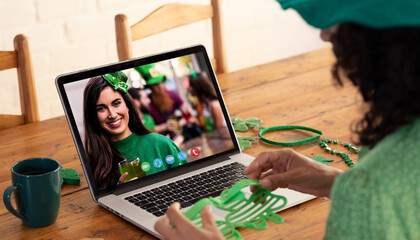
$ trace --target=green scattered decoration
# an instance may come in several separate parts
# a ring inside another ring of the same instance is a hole
[[[257,137],[253,137],[243,136],[237,135],[238,142],[241,150],[242,151],[246,148],[251,146],[253,142],[257,141],[258,139]]]
[[[259,128],[262,121],[255,117],[251,117],[244,120],[245,119],[240,118],[236,118],[232,119],[233,126],[235,131],[245,132],[249,130],[247,129],[250,127],[255,128]]]
[[[233,126],[235,131],[245,132],[250,127],[259,129],[259,137],[244,137],[237,135],[238,142],[242,152],[246,148],[251,146],[254,141],[260,140],[266,143],[279,146],[294,146],[310,142],[318,139],[323,135],[322,131],[316,129],[303,126],[293,125],[287,125],[268,127],[262,127],[259,125],[263,122],[256,117],[246,118],[248,119],[236,118],[232,119]],[[302,140],[291,142],[283,142],[271,140],[264,137],[263,134],[267,132],[274,131],[278,131],[280,130],[302,130],[312,132],[318,134],[316,135]],[[357,154],[361,151],[352,145],[348,143],[343,143],[336,140],[328,139],[326,140],[322,140],[319,144],[321,148],[325,148],[326,151],[332,153],[330,154],[338,155],[344,160],[347,165],[351,167],[354,165],[353,161],[348,154],[336,150],[332,150],[328,145],[328,143],[338,144],[342,145]],[[319,156],[313,157],[307,156],[312,159],[326,165],[333,161],[333,159],[329,159]]]
[[[275,213],[286,205],[287,200],[284,196],[274,195],[268,190],[259,187],[249,198],[246,198],[246,194],[240,190],[249,186],[260,186],[260,180],[249,180],[247,179],[239,181],[229,189],[224,190],[221,194],[220,198],[216,199],[211,197],[202,199],[189,208],[186,212],[183,213],[186,217],[193,221],[198,227],[202,228],[201,215],[202,210],[206,205],[211,205],[228,213],[224,220],[216,220],[216,224],[223,234],[225,238],[231,240],[236,239],[238,240],[243,239],[236,228],[247,228],[259,230],[268,229],[267,219],[279,224],[283,222],[283,218]]]
[[[263,142],[274,145],[283,146],[294,146],[302,144],[313,141],[319,139],[322,134],[322,132],[316,129],[311,128],[302,126],[292,125],[288,125],[268,127],[261,127],[260,125],[263,121],[255,117],[245,119],[239,118],[234,118],[232,121],[235,132],[236,131],[244,132],[248,130],[248,126],[254,128],[258,128],[259,132],[259,137],[254,139],[255,141],[259,139]],[[274,131],[278,131],[281,130],[302,130],[312,132],[318,134],[316,135],[302,140],[291,142],[283,142],[271,140],[263,136],[264,133]],[[244,142],[244,140],[250,140],[237,137],[242,151],[245,148],[250,146],[250,142]]]
[[[110,83],[114,90],[120,90],[124,92],[125,93],[127,93],[128,89],[127,91],[128,86],[126,82],[127,82],[128,78],[122,71],[118,71],[118,72],[111,73],[102,75],[103,78]]]
[[[325,165],[329,165],[329,162],[335,161],[333,159],[329,159],[321,156],[314,156],[316,157],[306,156],[316,161]]]
[[[76,170],[71,168],[68,168],[64,169],[61,165],[61,186],[63,186],[65,184],[69,184],[76,185],[80,184],[80,178],[79,174]]]
[[[260,128],[260,123],[261,125],[262,121],[255,117],[251,117],[251,118],[244,119],[240,118],[236,118],[232,119],[232,121],[233,127],[235,131],[245,132],[248,131],[249,127],[254,128]],[[251,146],[253,142],[257,141],[259,137],[243,137],[239,135],[237,135],[238,142],[241,150],[242,151],[246,148]]]
[[[352,145],[348,143],[340,142],[337,140],[328,139],[326,140],[322,140],[319,144],[319,145],[321,148],[325,148],[326,151],[332,154],[338,155],[344,160],[347,165],[351,167],[354,165],[353,161],[349,156],[349,155],[340,151],[334,150],[331,149],[328,145],[328,143],[338,144],[342,145],[346,148],[347,148],[357,154],[361,151]]]

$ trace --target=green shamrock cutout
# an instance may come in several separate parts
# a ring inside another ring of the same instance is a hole
[[[71,184],[76,185],[80,184],[80,178],[79,174],[76,170],[71,168],[68,168],[64,169],[61,165],[61,186],[63,186],[63,184]]]
[[[254,142],[259,139],[256,137],[246,137],[245,135],[245,137],[238,135],[237,136],[238,141],[241,151],[242,151],[246,148],[251,146],[252,144],[252,142]]]
[[[251,117],[244,120],[245,119],[240,118],[236,118],[232,119],[233,126],[235,131],[237,131],[244,132],[248,130],[248,126],[254,128],[259,127],[262,121],[255,117]]]
[[[244,132],[248,130],[248,126],[246,125],[244,120],[240,118],[235,118],[233,119],[232,120],[233,126],[235,131],[239,131]]]
[[[244,240],[237,229],[238,228],[246,228],[258,230],[263,230],[268,228],[268,220],[278,224],[282,223],[284,221],[282,217],[275,213],[287,204],[287,200],[284,196],[272,194],[268,189],[261,188],[259,180],[253,180],[245,179],[237,182],[229,189],[223,190],[220,197],[216,199],[212,197],[202,199],[197,202],[186,211],[182,213],[197,226],[202,229],[203,225],[201,218],[201,212],[204,207],[211,204],[214,208],[227,212],[227,214],[224,219],[215,220],[216,225],[226,239],[233,240]],[[241,190],[250,186],[258,186],[257,190],[249,196]]]
[[[260,125],[262,121],[255,117],[251,117],[244,120],[245,119],[240,118],[236,118],[232,119],[232,121],[233,127],[235,131],[245,132],[247,131],[249,127],[255,128],[259,128]],[[253,142],[257,141],[259,137],[243,137],[239,135],[237,135],[238,142],[241,150],[242,151],[246,148],[251,146]]]
[[[325,165],[329,165],[329,162],[335,161],[333,159],[329,159],[321,156],[314,156],[316,157],[306,156],[316,161]]]

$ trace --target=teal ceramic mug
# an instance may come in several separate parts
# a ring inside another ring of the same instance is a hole
[[[12,181],[13,185],[8,187],[5,191],[3,196],[3,200],[6,207],[11,213],[22,220],[25,226],[37,228],[48,226],[55,222],[59,211],[61,190],[61,176],[60,165],[56,160],[45,158],[31,158],[16,163],[11,167]],[[17,211],[11,204],[11,194],[14,192]]]

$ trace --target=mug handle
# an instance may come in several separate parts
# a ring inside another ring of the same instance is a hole
[[[4,191],[3,200],[4,203],[8,211],[17,217],[23,220],[25,219],[25,216],[20,213],[14,209],[12,205],[11,204],[10,200],[12,192],[18,188],[18,187],[11,185],[13,186],[8,186],[6,190]]]

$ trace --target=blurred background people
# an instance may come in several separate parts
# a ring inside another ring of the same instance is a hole
[[[197,120],[192,113],[192,110],[188,104],[185,104],[181,97],[174,91],[167,90],[164,83],[166,76],[157,71],[154,63],[141,66],[135,68],[140,74],[146,83],[145,87],[150,89],[151,93],[149,96],[151,102],[149,106],[149,113],[155,122],[156,125],[166,124],[167,129],[160,133],[167,135],[172,139],[176,137],[177,133],[181,132],[184,137],[184,141],[188,141],[188,140],[201,135],[202,133],[201,129],[197,126],[198,121]]]
[[[173,132],[177,131],[178,127],[178,121],[174,119],[169,119],[164,123],[157,125],[152,117],[150,116],[149,111],[151,101],[145,89],[137,88],[129,88],[128,92],[132,98],[135,105],[138,107],[141,120],[146,127],[153,132],[162,133],[169,131],[173,131]],[[178,147],[182,144],[184,140],[183,134],[177,134],[172,140]],[[169,135],[168,133],[168,137],[170,137]]]
[[[127,90],[133,100],[133,101],[140,111],[140,116],[143,123],[148,129],[154,132],[158,132],[163,130],[162,127],[167,127],[165,126],[158,126],[156,131],[156,126],[155,122],[149,113],[149,106],[151,102],[151,101],[147,95],[147,93],[144,89],[138,88],[131,88]]]
[[[204,131],[209,132],[217,128],[225,126],[226,124],[224,120],[223,113],[215,91],[213,86],[206,74],[201,72],[202,73],[194,73],[189,76],[189,92],[197,98],[197,109],[200,126]]]

